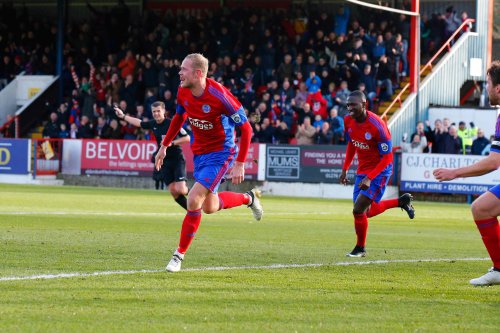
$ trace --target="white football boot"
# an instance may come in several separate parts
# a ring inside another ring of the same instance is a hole
[[[168,264],[166,268],[167,271],[172,272],[176,272],[180,271],[182,262],[184,258],[184,254],[182,254],[176,250],[173,255],[172,258]]]
[[[255,188],[245,193],[249,195],[251,199],[251,200],[248,206],[252,211],[254,218],[258,221],[262,220],[263,212],[263,208],[260,202],[261,192],[259,189]]]
[[[500,272],[495,270],[492,268],[488,271],[489,272],[478,278],[472,279],[470,281],[471,284],[475,286],[483,286],[496,285],[500,285]]]

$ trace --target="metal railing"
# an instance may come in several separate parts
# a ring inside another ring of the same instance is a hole
[[[15,116],[3,124],[0,128],[0,133],[6,138],[18,138],[19,136],[19,123],[18,118],[19,117]],[[9,129],[13,122],[14,124],[14,132],[9,131]]]

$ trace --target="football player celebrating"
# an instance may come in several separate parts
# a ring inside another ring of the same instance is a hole
[[[493,263],[493,267],[485,274],[478,278],[471,279],[470,283],[475,286],[496,285],[500,285],[500,226],[498,220],[500,213],[500,185],[496,185],[480,196],[472,203],[471,210],[476,225],[482,237],[483,242]],[[453,169],[445,169],[441,168],[434,170],[433,174],[437,180],[442,181],[452,180],[456,178],[480,176],[497,170],[500,166],[500,116],[499,114],[496,125],[495,138],[491,145],[490,152],[487,157],[470,166]],[[491,65],[487,72],[487,90],[491,106],[496,106],[500,105],[500,61],[494,61]]]
[[[162,166],[166,151],[181,128],[186,119],[189,119],[193,134],[191,145],[194,155],[194,177],[196,181],[188,195],[188,210],[182,224],[179,245],[172,258],[166,268],[169,272],[176,272],[180,270],[184,255],[192,241],[200,224],[202,211],[208,214],[214,213],[222,209],[227,209],[243,205],[247,205],[251,209],[256,220],[262,219],[263,210],[259,200],[260,192],[254,189],[245,193],[225,192],[218,193],[219,186],[229,168],[234,165],[231,174],[232,184],[240,184],[244,179],[245,171],[244,166],[252,135],[252,129],[247,119],[243,108],[240,103],[225,87],[211,79],[207,78],[208,66],[208,60],[202,54],[189,54],[182,62],[179,74],[181,83],[178,89],[176,114],[157,154],[155,163],[158,170]],[[241,134],[239,152],[234,140],[234,126],[240,126]]]
[[[347,172],[356,153],[359,161],[353,195],[354,206],[353,210],[355,230],[357,238],[356,247],[346,256],[353,257],[364,257],[366,253],[365,247],[368,224],[368,218],[375,216],[391,208],[399,207],[407,212],[410,219],[414,218],[415,212],[411,202],[413,198],[408,192],[397,199],[381,200],[393,169],[393,160],[391,136],[386,124],[376,115],[366,109],[366,96],[359,90],[351,93],[347,100],[348,115],[344,118],[345,133],[348,140],[346,155],[340,178],[340,184],[348,185]]]

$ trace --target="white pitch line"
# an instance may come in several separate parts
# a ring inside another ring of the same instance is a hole
[[[0,215],[12,215],[17,216],[42,215],[55,216],[76,215],[109,216],[148,216],[152,217],[159,216],[157,217],[168,216],[183,216],[186,214],[181,212],[150,213],[128,212],[95,212],[77,211],[73,212],[57,211],[49,212],[51,211],[32,211],[28,212],[12,211],[0,211]],[[333,212],[270,212],[266,211],[266,216],[269,215],[278,216],[282,215],[286,216],[291,215],[331,215],[335,213]],[[237,213],[231,212],[231,216],[251,216],[248,212],[244,213]]]
[[[490,258],[438,258],[434,259],[419,259],[383,260],[361,261],[354,261],[340,262],[328,264],[313,263],[305,264],[275,264],[259,266],[219,266],[211,267],[189,268],[183,269],[182,272],[217,271],[240,270],[273,269],[300,268],[317,267],[349,266],[356,265],[372,265],[396,263],[440,262],[469,261],[483,261],[490,260]],[[165,272],[165,270],[118,270],[116,271],[104,271],[89,273],[80,273],[76,272],[72,273],[46,274],[27,276],[22,276],[0,277],[0,282],[11,281],[36,280],[41,278],[41,280],[78,277],[88,277],[114,275],[127,275],[145,273],[158,273]]]

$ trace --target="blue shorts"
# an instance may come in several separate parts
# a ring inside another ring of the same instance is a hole
[[[500,198],[500,185],[497,185],[493,187],[488,190],[495,195],[499,200]]]
[[[377,203],[381,200],[384,193],[387,185],[390,179],[390,176],[384,175],[380,175],[371,180],[370,187],[366,190],[361,190],[358,185],[367,175],[356,175],[355,184],[354,183],[353,201],[355,202],[360,193]]]
[[[232,149],[194,156],[194,179],[208,189],[213,193],[217,193],[220,184],[228,170],[233,165],[236,153],[236,148],[230,148]]]

